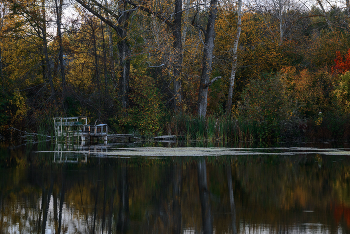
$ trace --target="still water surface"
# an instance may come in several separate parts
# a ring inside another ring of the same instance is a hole
[[[287,147],[261,149],[221,148],[168,148],[164,147],[126,148],[116,145],[106,147],[97,145],[88,147],[50,146],[50,150],[19,148],[12,150],[1,150],[0,155],[3,161],[0,170],[0,233],[346,233],[350,232],[350,166],[349,149],[343,148],[332,149]]]

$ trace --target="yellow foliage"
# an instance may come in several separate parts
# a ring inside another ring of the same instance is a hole
[[[339,77],[339,82],[336,86],[334,91],[333,92],[336,98],[338,104],[341,108],[344,113],[350,113],[350,73],[349,71]]]
[[[130,97],[132,104],[128,111],[129,114],[123,118],[119,119],[122,125],[130,125],[135,127],[139,130],[141,134],[159,134],[161,130],[160,125],[160,121],[163,115],[161,104],[161,99],[160,94],[157,89],[153,78],[146,75],[143,75],[145,71],[142,68],[136,69],[132,67],[131,70],[131,75],[130,86],[132,90]]]
[[[31,30],[25,22],[23,17],[15,15],[10,18],[5,18],[3,28],[1,34],[3,34],[0,43],[3,62],[5,63],[4,72],[8,75],[8,79],[0,81],[5,85],[13,90],[17,88],[22,89],[26,88],[34,84],[38,84],[43,82],[41,62],[42,60],[41,53],[37,53],[42,49],[42,42]]]
[[[333,84],[333,78],[331,74],[325,70],[321,70],[315,73],[313,73],[306,69],[304,69],[299,72],[298,73],[295,67],[284,67],[280,72],[280,78],[288,92],[289,97],[294,102],[299,113],[303,116],[317,116],[321,113],[323,113],[332,108],[332,98],[331,91]],[[322,121],[322,118],[318,117],[317,122],[319,125]]]
[[[14,92],[13,99],[9,100],[9,103],[15,106],[16,108],[16,112],[11,116],[12,120],[12,122],[16,121],[20,121],[25,117],[28,110],[28,106],[27,108],[25,97],[24,98],[18,89],[17,88]]]

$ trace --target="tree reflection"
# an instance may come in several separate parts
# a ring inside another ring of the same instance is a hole
[[[110,205],[109,216],[108,221],[109,219],[108,226],[108,232],[109,234],[112,233],[112,225],[113,209],[114,197],[116,193],[116,188],[114,188],[111,193],[109,207]]]
[[[197,165],[198,169],[198,183],[200,199],[201,207],[203,230],[204,234],[209,234],[213,233],[213,223],[211,211],[210,200],[209,192],[207,184],[207,174],[206,163],[204,158],[202,158],[198,161]]]
[[[232,224],[232,228],[233,234],[237,234],[236,221],[236,211],[235,207],[234,196],[232,182],[231,161],[227,166],[226,164],[227,180],[229,193],[230,205],[231,210]]]
[[[63,168],[62,177],[62,184],[60,193],[60,197],[59,202],[60,200],[59,211],[59,217],[57,233],[61,233],[62,221],[63,208],[64,198],[66,186],[66,164]]]
[[[52,192],[53,188],[54,179],[52,175],[50,175],[51,179],[50,180],[50,186],[48,191],[46,195],[45,192],[45,187],[43,187],[42,198],[43,196],[42,208],[43,206],[43,221],[42,228],[41,232],[44,234],[46,230],[47,217],[49,209],[51,197]]]
[[[172,232],[173,234],[177,234],[182,232],[182,226],[181,221],[182,223],[181,206],[181,196],[182,176],[182,163],[178,164],[179,163],[174,163],[173,170],[173,202],[172,227]]]
[[[101,177],[101,173],[100,168],[101,168],[99,165],[98,170],[98,175],[97,182],[96,180],[97,185],[95,189],[95,195],[94,193],[95,198],[94,205],[94,210],[93,221],[92,232],[90,233],[95,233],[96,220],[97,212],[97,206],[99,197],[98,194],[99,196],[100,185]]]
[[[117,230],[118,230],[124,233],[128,230],[129,226],[129,194],[128,175],[127,164],[126,160],[123,160],[121,165],[119,169],[119,185],[118,189],[119,197],[119,208],[117,226]]]
[[[46,232],[59,233],[75,232],[86,233],[180,233],[188,232],[223,233],[243,233],[247,231],[257,232],[263,227],[272,232],[292,232],[307,228],[303,223],[316,223],[321,225],[318,230],[330,233],[349,231],[350,227],[350,158],[342,157],[338,164],[336,157],[331,158],[318,155],[305,155],[289,157],[263,156],[241,156],[233,158],[170,158],[153,160],[148,158],[136,159],[116,159],[90,158],[86,164],[49,164],[46,157],[32,158],[32,164],[0,172],[0,233],[42,233]],[[318,163],[322,158],[322,168]]]

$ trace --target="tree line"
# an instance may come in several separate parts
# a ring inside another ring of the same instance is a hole
[[[85,115],[107,123],[118,132],[138,131],[142,134],[188,134],[189,125],[202,120],[206,128],[204,135],[208,135],[209,123],[208,118],[212,118],[217,126],[228,118],[238,131],[257,139],[274,136],[297,136],[314,126],[311,132],[333,131],[331,126],[340,124],[326,121],[336,119],[345,124],[349,108],[348,82],[349,78],[347,63],[350,59],[347,52],[350,47],[350,39],[348,31],[350,20],[350,3],[333,5],[319,0],[313,5],[306,1],[278,0],[254,1],[250,2],[218,0],[203,1],[185,0],[169,0],[165,1],[145,0],[100,1],[96,0],[7,0],[0,3],[0,73],[1,79],[0,124],[3,131],[11,127],[36,130],[49,127],[53,116],[68,116]],[[225,131],[216,128],[216,132]]]

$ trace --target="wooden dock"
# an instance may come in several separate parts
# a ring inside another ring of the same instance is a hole
[[[109,140],[116,143],[131,143],[135,141],[135,139],[134,135],[130,134],[109,134],[108,137]]]

